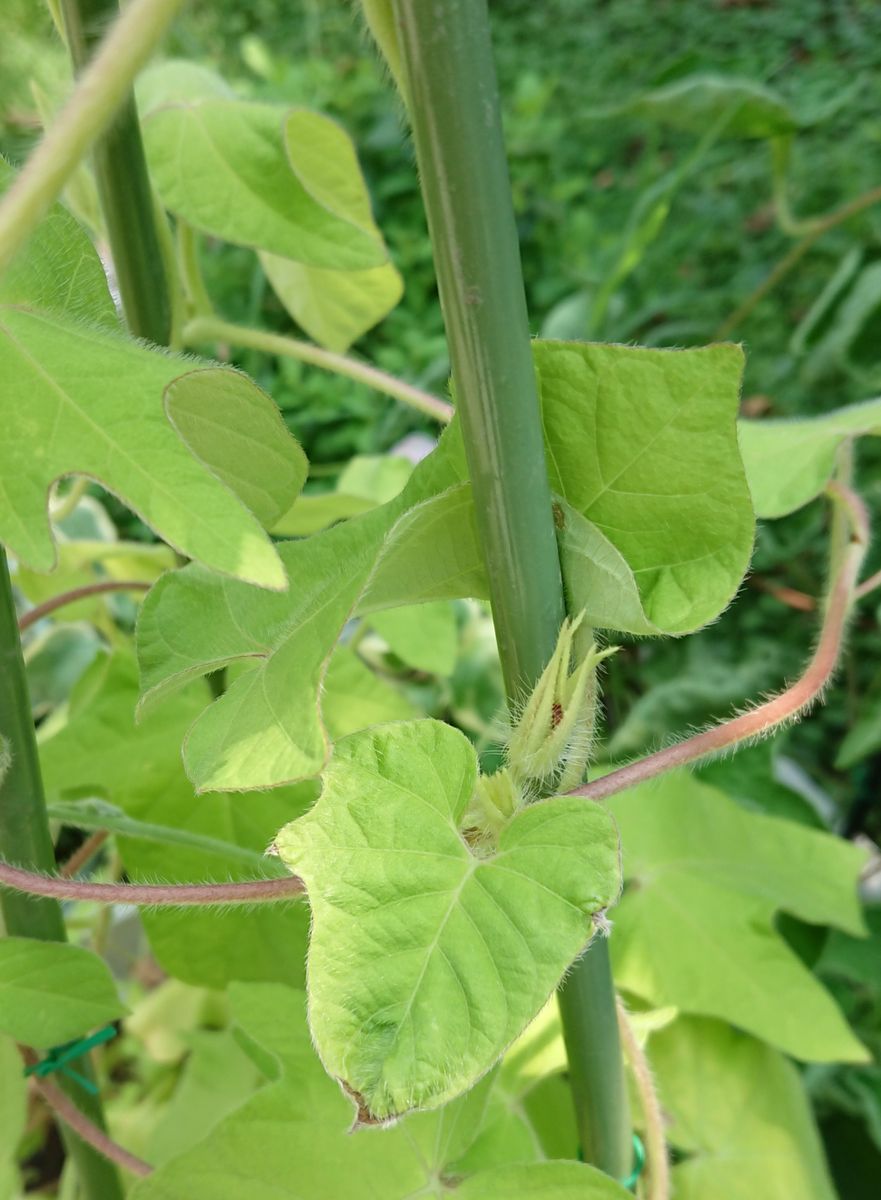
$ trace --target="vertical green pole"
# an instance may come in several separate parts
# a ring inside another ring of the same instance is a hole
[[[479,538],[487,570],[500,656],[509,698],[515,702],[532,687],[553,652],[564,613],[564,598],[552,512],[519,251],[500,118],[486,0],[393,0],[395,23],[452,364],[454,386],[474,494]],[[606,941],[598,938],[570,975],[560,998],[572,1083],[585,1158],[618,1179],[631,1171],[630,1126]]]
[[[168,344],[171,332],[171,301],[163,254],[156,225],[157,215],[148,174],[134,97],[130,96],[107,132],[95,145],[93,157],[96,180],[127,325],[133,334],[161,345]],[[109,23],[118,13],[118,0],[62,0],[61,6],[70,55],[77,71],[86,64]]]
[[[0,733],[8,744],[10,763],[0,782],[0,854],[11,862],[43,872],[53,872],[56,864],[48,824],[30,704],[10,580],[5,553],[0,546]],[[65,942],[66,930],[59,903],[4,890],[0,892],[0,910],[7,935]],[[74,1159],[84,1195],[90,1200],[122,1200],[123,1192],[116,1166],[63,1126],[63,1138]],[[105,1128],[100,1099],[60,1074],[57,1081],[86,1116],[100,1127]],[[91,1078],[91,1069],[85,1060],[78,1065],[78,1071]]]

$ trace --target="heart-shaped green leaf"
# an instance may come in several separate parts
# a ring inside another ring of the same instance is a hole
[[[311,812],[286,826],[275,841],[280,857],[306,884],[314,917],[307,970],[312,1034],[325,1066],[357,1100],[364,1122],[383,1120],[412,1109],[438,1107],[477,1082],[541,1008],[572,961],[582,952],[595,930],[595,916],[615,901],[620,889],[617,830],[606,810],[575,797],[558,797],[521,808],[502,831],[493,853],[475,851],[459,829],[477,784],[477,754],[462,733],[430,719],[366,730],[338,743],[323,779],[323,793]]]

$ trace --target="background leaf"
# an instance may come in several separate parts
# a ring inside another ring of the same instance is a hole
[[[865,1061],[866,1053],[828,993],[773,928],[775,911],[783,910],[811,924],[830,924],[860,936],[864,930],[855,888],[864,855],[858,847],[820,831],[744,810],[722,792],[701,783],[683,771],[617,795],[608,803],[621,831],[626,890],[616,909],[612,951],[617,983],[654,1005],[674,1005],[682,1011],[723,1018],[799,1058],[817,1061]]]
[[[21,1043],[44,1050],[87,1034],[95,1028],[119,1017],[124,1011],[108,968],[97,956],[75,945],[15,937],[0,938],[0,1031]]]
[[[683,1018],[650,1038],[649,1055],[659,1083],[662,1106],[672,1119],[669,1140],[685,1159],[672,1169],[676,1200],[744,1200],[758,1195],[764,1200],[788,1200],[796,1196],[809,1200],[835,1200],[814,1122],[796,1069],[775,1050],[714,1020]]]
[[[848,438],[881,432],[881,400],[873,400],[839,409],[822,416],[784,420],[743,420],[739,422],[740,445],[755,510],[759,517],[769,518],[781,517],[805,505],[820,493],[832,476],[837,448]]]
[[[228,842],[257,856],[263,853],[277,830],[309,803],[315,791],[308,785],[242,800],[216,795],[194,796],[181,764],[180,745],[186,728],[201,707],[200,684],[175,696],[162,710],[135,724],[137,677],[133,660],[123,652],[97,661],[81,681],[73,697],[68,721],[43,740],[39,752],[49,799],[100,796],[138,820]],[[240,908],[146,911],[141,916],[155,956],[166,971],[189,983],[222,988],[229,979],[278,979],[295,983],[303,978],[307,924],[305,904],[263,905],[249,911]],[[234,852],[227,857],[198,846],[171,845],[128,831],[119,844],[126,870],[133,880],[177,882],[253,878],[275,873],[269,859],[263,872]],[[93,816],[87,807],[85,817],[88,828]]]
[[[303,109],[290,113],[273,105],[221,99],[208,99],[156,109],[144,123],[144,139],[153,181],[165,206],[201,231],[223,239],[324,268],[357,270],[381,266],[387,256],[382,242],[360,209],[354,217],[347,207],[341,209],[330,190],[339,175],[336,170],[342,131],[329,119]],[[287,135],[288,120],[293,120],[296,146],[293,150]]]

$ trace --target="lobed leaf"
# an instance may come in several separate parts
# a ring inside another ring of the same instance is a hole
[[[55,550],[47,512],[47,493],[53,482],[66,474],[86,474],[115,493],[175,548],[215,569],[272,588],[283,588],[286,579],[275,552],[257,521],[232,492],[180,440],[163,410],[163,397],[176,384],[179,398],[195,385],[203,397],[213,381],[200,381],[198,372],[182,372],[182,361],[102,330],[19,309],[0,309],[0,366],[15,382],[0,398],[6,435],[0,448],[0,474],[15,483],[0,511],[0,537],[26,565],[46,572],[54,566]],[[272,405],[272,401],[241,375],[228,375],[223,387],[235,387],[244,404]],[[242,465],[247,475],[257,476],[259,456],[252,454]],[[216,368],[208,372],[216,380]]]
[[[698,781],[684,771],[615,796],[608,805],[620,828],[624,856],[625,892],[617,908],[612,949],[617,984],[654,1005],[674,1005],[683,1012],[721,1017],[804,1061],[866,1061],[866,1050],[850,1030],[834,1000],[774,929],[774,915],[782,910],[812,924],[828,924],[858,935],[864,932],[856,889],[864,855],[860,849],[842,839],[786,820],[747,811],[723,793]]]
[[[95,954],[75,945],[18,937],[0,938],[0,1032],[30,1046],[45,1049],[73,1040],[122,1015],[124,1011],[108,968]]]
[[[596,915],[616,900],[619,888],[617,834],[605,810],[574,797],[560,797],[527,806],[512,816],[492,854],[472,849],[460,831],[477,782],[477,754],[463,734],[439,722],[424,720],[367,730],[339,742],[323,778],[322,796],[308,813],[284,828],[274,842],[281,859],[306,882],[313,918],[307,972],[311,1031],[325,1067],[357,1101],[363,1122],[381,1121],[416,1108],[434,1108],[456,1097],[486,1073],[541,1007],[594,932]]]

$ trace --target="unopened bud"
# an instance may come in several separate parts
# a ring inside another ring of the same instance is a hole
[[[577,667],[571,671],[574,638],[583,621],[584,613],[563,622],[555,650],[514,727],[507,748],[508,763],[515,778],[527,781],[551,781],[562,790],[567,785],[576,787],[585,768],[593,724],[593,711],[595,703],[595,672],[598,663],[616,651],[617,646],[601,650],[593,643]]]

